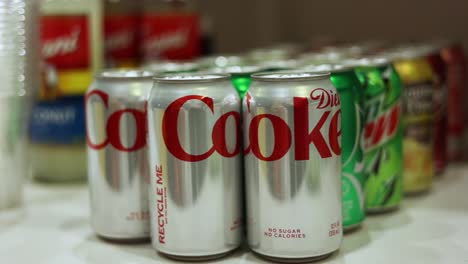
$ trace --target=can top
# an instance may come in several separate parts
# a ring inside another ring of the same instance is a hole
[[[143,68],[149,71],[155,72],[155,73],[159,74],[172,73],[185,72],[189,72],[197,70],[197,64],[193,62],[177,62],[163,61],[161,62],[157,62],[146,64]]]
[[[329,63],[325,64],[309,65],[304,67],[301,69],[307,72],[315,72],[313,73],[320,72],[332,72],[330,73],[338,72],[342,72],[349,71],[353,69],[353,65],[349,65],[338,63]]]
[[[240,66],[245,64],[246,59],[240,56],[236,55],[216,55],[218,56],[203,57],[197,60],[197,62],[201,67],[206,68],[219,67],[224,68],[222,67],[236,66]]]
[[[330,72],[317,72],[295,71],[277,71],[279,72],[263,73],[253,74],[252,77],[253,80],[262,81],[276,82],[287,81],[304,81],[324,79],[328,79],[330,76]]]
[[[388,65],[390,62],[389,58],[382,56],[377,56],[373,57],[367,57],[359,59],[350,59],[343,61],[343,65],[349,66],[352,67],[360,67],[364,66],[377,67],[381,66]]]
[[[246,66],[234,66],[219,68],[213,68],[208,71],[210,71],[215,73],[230,74],[251,74],[263,71],[264,69],[263,67],[254,65],[248,65]]]
[[[231,75],[225,74],[211,74],[209,73],[205,74],[195,73],[193,74],[187,73],[185,74],[171,74],[157,75],[152,79],[156,82],[161,83],[205,83],[209,82],[229,80],[230,76]]]
[[[392,60],[407,60],[418,59],[424,57],[425,57],[433,52],[436,48],[436,47],[429,45],[410,45],[406,46],[401,46],[391,50],[384,53],[384,55]]]
[[[103,71],[95,76],[96,79],[100,79],[117,80],[121,81],[124,80],[147,79],[151,79],[154,75],[152,72],[141,70],[129,70],[117,69],[115,70],[107,70]]]

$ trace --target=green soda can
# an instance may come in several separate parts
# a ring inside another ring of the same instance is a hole
[[[331,80],[333,84],[338,91],[340,97],[342,116],[341,122],[342,128],[342,201],[343,224],[344,232],[349,231],[359,227],[365,218],[364,195],[364,154],[361,142],[364,119],[363,103],[364,95],[364,91],[358,78],[353,68],[337,64],[323,64],[323,65],[303,68],[305,71],[320,72],[331,72]]]
[[[229,66],[231,67],[218,68],[214,68],[207,71],[211,72],[218,73],[230,74],[232,83],[235,88],[239,94],[242,99],[250,87],[251,81],[251,74],[258,73],[264,70],[264,68],[260,66]]]
[[[366,177],[365,190],[365,205],[367,213],[376,213],[390,211],[398,208],[403,195],[403,147],[402,149],[403,138],[402,107],[401,103],[402,87],[401,81],[393,65],[386,58],[370,58],[359,60],[356,72],[365,90],[365,100],[364,104],[365,118],[364,131],[362,140],[365,156],[365,163],[364,172]]]

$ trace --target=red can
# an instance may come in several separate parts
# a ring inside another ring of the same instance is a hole
[[[448,103],[447,113],[448,115],[448,157],[449,161],[461,161],[463,157],[464,143],[465,120],[463,106],[465,93],[465,89],[467,84],[467,74],[465,53],[462,47],[458,44],[449,44],[444,47],[441,52],[442,57],[447,66]]]
[[[447,67],[441,55],[440,46],[434,46],[427,46],[428,52],[427,58],[432,68],[434,79],[434,92],[433,96],[434,108],[434,156],[435,172],[438,176],[443,173],[447,165],[447,129],[448,125],[447,104]]]

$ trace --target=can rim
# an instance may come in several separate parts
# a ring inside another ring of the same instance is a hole
[[[342,64],[347,66],[354,67],[377,67],[384,66],[390,64],[391,64],[391,59],[385,56],[379,55],[380,56],[370,57],[366,57],[359,59],[354,59],[344,60]]]
[[[150,79],[154,77],[154,73],[144,70],[133,70],[117,69],[115,70],[106,70],[102,71],[96,75],[95,76],[96,79],[121,80],[125,80],[146,79]]]
[[[354,66],[350,64],[349,65],[340,63],[326,63],[322,64],[318,64],[314,65],[313,64],[303,67],[302,69],[308,72],[319,73],[327,72],[334,73],[340,73],[344,72],[353,71],[354,70]],[[321,67],[327,67],[327,69],[321,69]]]
[[[230,74],[207,73],[185,73],[183,74],[161,74],[153,76],[153,80],[158,83],[207,83],[217,81],[221,81],[230,80]]]
[[[231,66],[222,68],[218,67],[211,68],[206,71],[208,73],[223,74],[234,75],[253,74],[261,72],[266,70],[265,68],[260,66],[254,65],[247,65],[245,66]]]
[[[327,79],[331,76],[329,71],[317,72],[303,71],[297,70],[299,71],[280,71],[265,73],[259,73],[251,75],[252,79],[258,81],[278,82],[287,81],[304,81],[324,79]]]

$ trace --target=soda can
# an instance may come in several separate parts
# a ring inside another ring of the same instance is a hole
[[[322,64],[322,65],[304,68],[305,71],[318,72],[331,72],[331,81],[336,88],[340,97],[342,116],[341,122],[342,130],[342,201],[343,227],[345,232],[353,230],[359,227],[365,219],[364,194],[364,154],[361,142],[362,132],[364,125],[364,108],[363,110],[364,91],[353,67],[339,64]]]
[[[395,61],[395,67],[404,85],[403,100],[404,136],[404,192],[408,194],[414,194],[423,192],[429,190],[432,185],[432,180],[435,173],[434,164],[434,105],[433,101],[434,93],[434,76],[433,71],[427,57],[427,50],[423,50],[416,47],[409,46],[400,50],[397,55],[394,55]]]
[[[251,75],[263,71],[264,69],[263,67],[251,65],[247,66],[233,66],[221,68],[213,68],[206,71],[217,73],[228,74],[231,76],[231,81],[234,87],[238,92],[240,97],[243,98],[245,94],[248,90],[250,86],[251,82]]]
[[[250,90],[243,99],[244,141],[244,157],[246,169],[248,244],[254,252],[272,261],[289,262],[307,262],[325,258],[339,249],[342,239],[341,165],[341,118],[340,99],[336,89],[331,82],[329,73],[318,74],[303,72],[277,72],[252,75],[253,82]]]
[[[449,161],[454,162],[459,162],[463,160],[467,146],[465,144],[468,140],[464,140],[467,136],[465,131],[467,131],[465,125],[467,121],[468,111],[463,107],[468,107],[464,100],[467,94],[466,90],[468,81],[467,64],[464,50],[461,45],[452,43],[445,43],[441,51],[442,57],[447,66],[447,70],[448,104],[447,110],[448,120],[448,137],[447,148]]]
[[[88,178],[90,191],[91,211],[91,221],[95,232],[102,237],[114,240],[140,240],[149,238],[148,185],[149,170],[147,163],[146,126],[146,112],[145,107],[152,85],[152,73],[143,71],[133,71],[116,70],[112,71],[106,71],[96,76],[85,96],[88,166]]]
[[[365,91],[364,110],[365,119],[362,140],[365,158],[364,170],[365,176],[365,205],[367,213],[376,213],[387,212],[398,208],[403,195],[403,129],[401,97],[402,93],[402,86],[401,81],[392,64],[384,58],[365,58],[355,62],[357,66],[355,70]]]
[[[441,55],[441,48],[438,44],[434,43],[432,44],[426,44],[421,46],[420,49],[427,50],[427,58],[432,69],[434,85],[434,95],[433,99],[434,105],[434,156],[435,174],[440,175],[445,171],[448,162],[447,157],[448,119],[447,110],[447,67]]]
[[[222,257],[235,249],[240,245],[242,238],[241,173],[240,98],[230,82],[229,75],[211,74],[194,74],[181,75],[164,75],[155,77],[155,83],[148,104],[148,118],[150,153],[151,184],[149,196],[152,240],[153,247],[168,257],[185,261],[195,260],[200,261]]]

